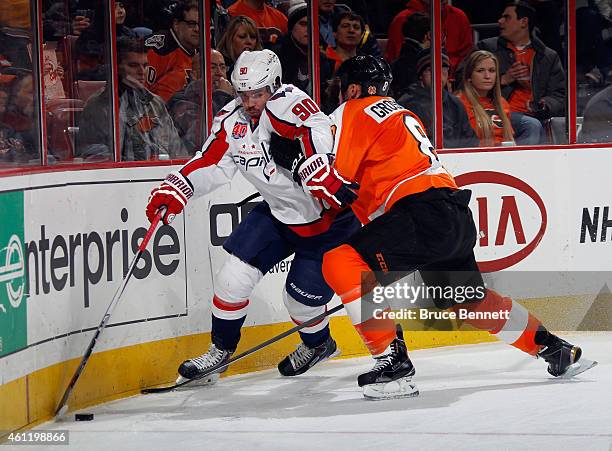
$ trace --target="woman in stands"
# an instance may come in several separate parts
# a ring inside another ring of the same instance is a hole
[[[513,131],[510,120],[510,109],[509,105],[502,95],[499,74],[499,64],[497,58],[491,52],[479,50],[474,52],[466,58],[465,67],[463,74],[463,90],[459,92],[458,96],[463,102],[472,126],[480,140],[481,147],[499,146],[503,143],[514,143]]]
[[[226,29],[217,46],[217,50],[223,55],[227,69],[228,79],[233,70],[234,64],[240,54],[246,50],[262,50],[262,46],[257,27],[254,21],[248,17],[244,16],[236,16],[230,20]]]

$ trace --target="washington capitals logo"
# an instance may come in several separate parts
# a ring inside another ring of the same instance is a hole
[[[232,138],[236,139],[240,139],[244,137],[246,135],[248,126],[246,123],[238,122],[234,125],[232,132]]]

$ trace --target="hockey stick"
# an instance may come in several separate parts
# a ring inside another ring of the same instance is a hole
[[[231,364],[246,357],[251,354],[276,342],[302,329],[320,321],[343,308],[343,304],[339,304],[331,309],[304,322],[292,328],[233,357],[228,360],[227,362],[213,366],[207,371],[195,378],[186,380],[171,386],[151,388],[140,390],[142,394],[161,393],[168,392],[194,381],[198,380],[225,368]]]
[[[130,265],[128,270],[110,303],[85,352],[77,369],[73,375],[55,411],[55,415],[64,414],[67,410],[66,402],[90,357],[101,333],[107,324],[113,311],[121,297],[129,280],[131,277],[138,262],[163,215],[165,212],[165,208],[161,208],[157,213],[145,235]]]

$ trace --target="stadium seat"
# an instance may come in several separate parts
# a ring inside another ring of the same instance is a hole
[[[548,139],[551,144],[568,144],[568,139],[566,127],[566,117],[552,117],[543,123]],[[576,135],[579,137],[582,127],[583,117],[576,117]],[[580,142],[579,138],[577,142]]]
[[[78,133],[78,116],[83,110],[85,103],[79,99],[52,99],[47,102],[46,106],[46,117],[47,133],[48,153],[58,161],[67,161],[72,160],[74,154],[76,133]]]
[[[73,83],[79,70],[78,59],[78,54],[76,50],[76,43],[79,36],[71,35],[67,35],[60,39],[57,49],[61,60],[60,62],[64,69],[64,82],[65,88],[70,89],[74,88]],[[76,97],[74,92],[66,92],[66,96],[71,98]]]
[[[82,80],[78,80],[74,82],[75,85],[74,89],[75,97],[85,102],[95,93],[101,90],[105,87],[106,83],[105,81],[96,81]]]

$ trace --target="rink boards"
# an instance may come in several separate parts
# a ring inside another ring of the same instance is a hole
[[[144,208],[149,191],[169,172],[166,166],[49,173],[0,179],[0,242],[0,431],[13,430],[49,418],[116,289],[147,226]],[[612,163],[609,149],[510,151],[479,151],[441,155],[443,162],[461,185],[473,191],[471,206],[480,235],[475,251],[483,271],[503,271],[488,278],[504,293],[523,300],[546,320],[564,329],[596,327],[590,322],[606,316],[593,310],[594,301],[609,294],[603,272],[611,267],[612,213],[608,169]],[[213,274],[225,260],[221,244],[259,198],[239,208],[235,205],[255,191],[239,176],[230,185],[190,203],[185,215],[178,216],[172,226],[158,229],[140,266],[131,280],[68,404],[72,409],[136,393],[140,387],[172,381],[179,361],[208,347]],[[240,351],[289,328],[281,294],[290,259],[272,270],[253,293]],[[490,340],[488,335],[477,332],[412,332],[408,338],[411,349]],[[297,337],[292,337],[232,367],[229,372],[245,372],[270,367],[295,345]],[[346,357],[366,352],[345,315],[332,318],[333,332]],[[551,277],[541,277],[537,271],[555,271]]]

